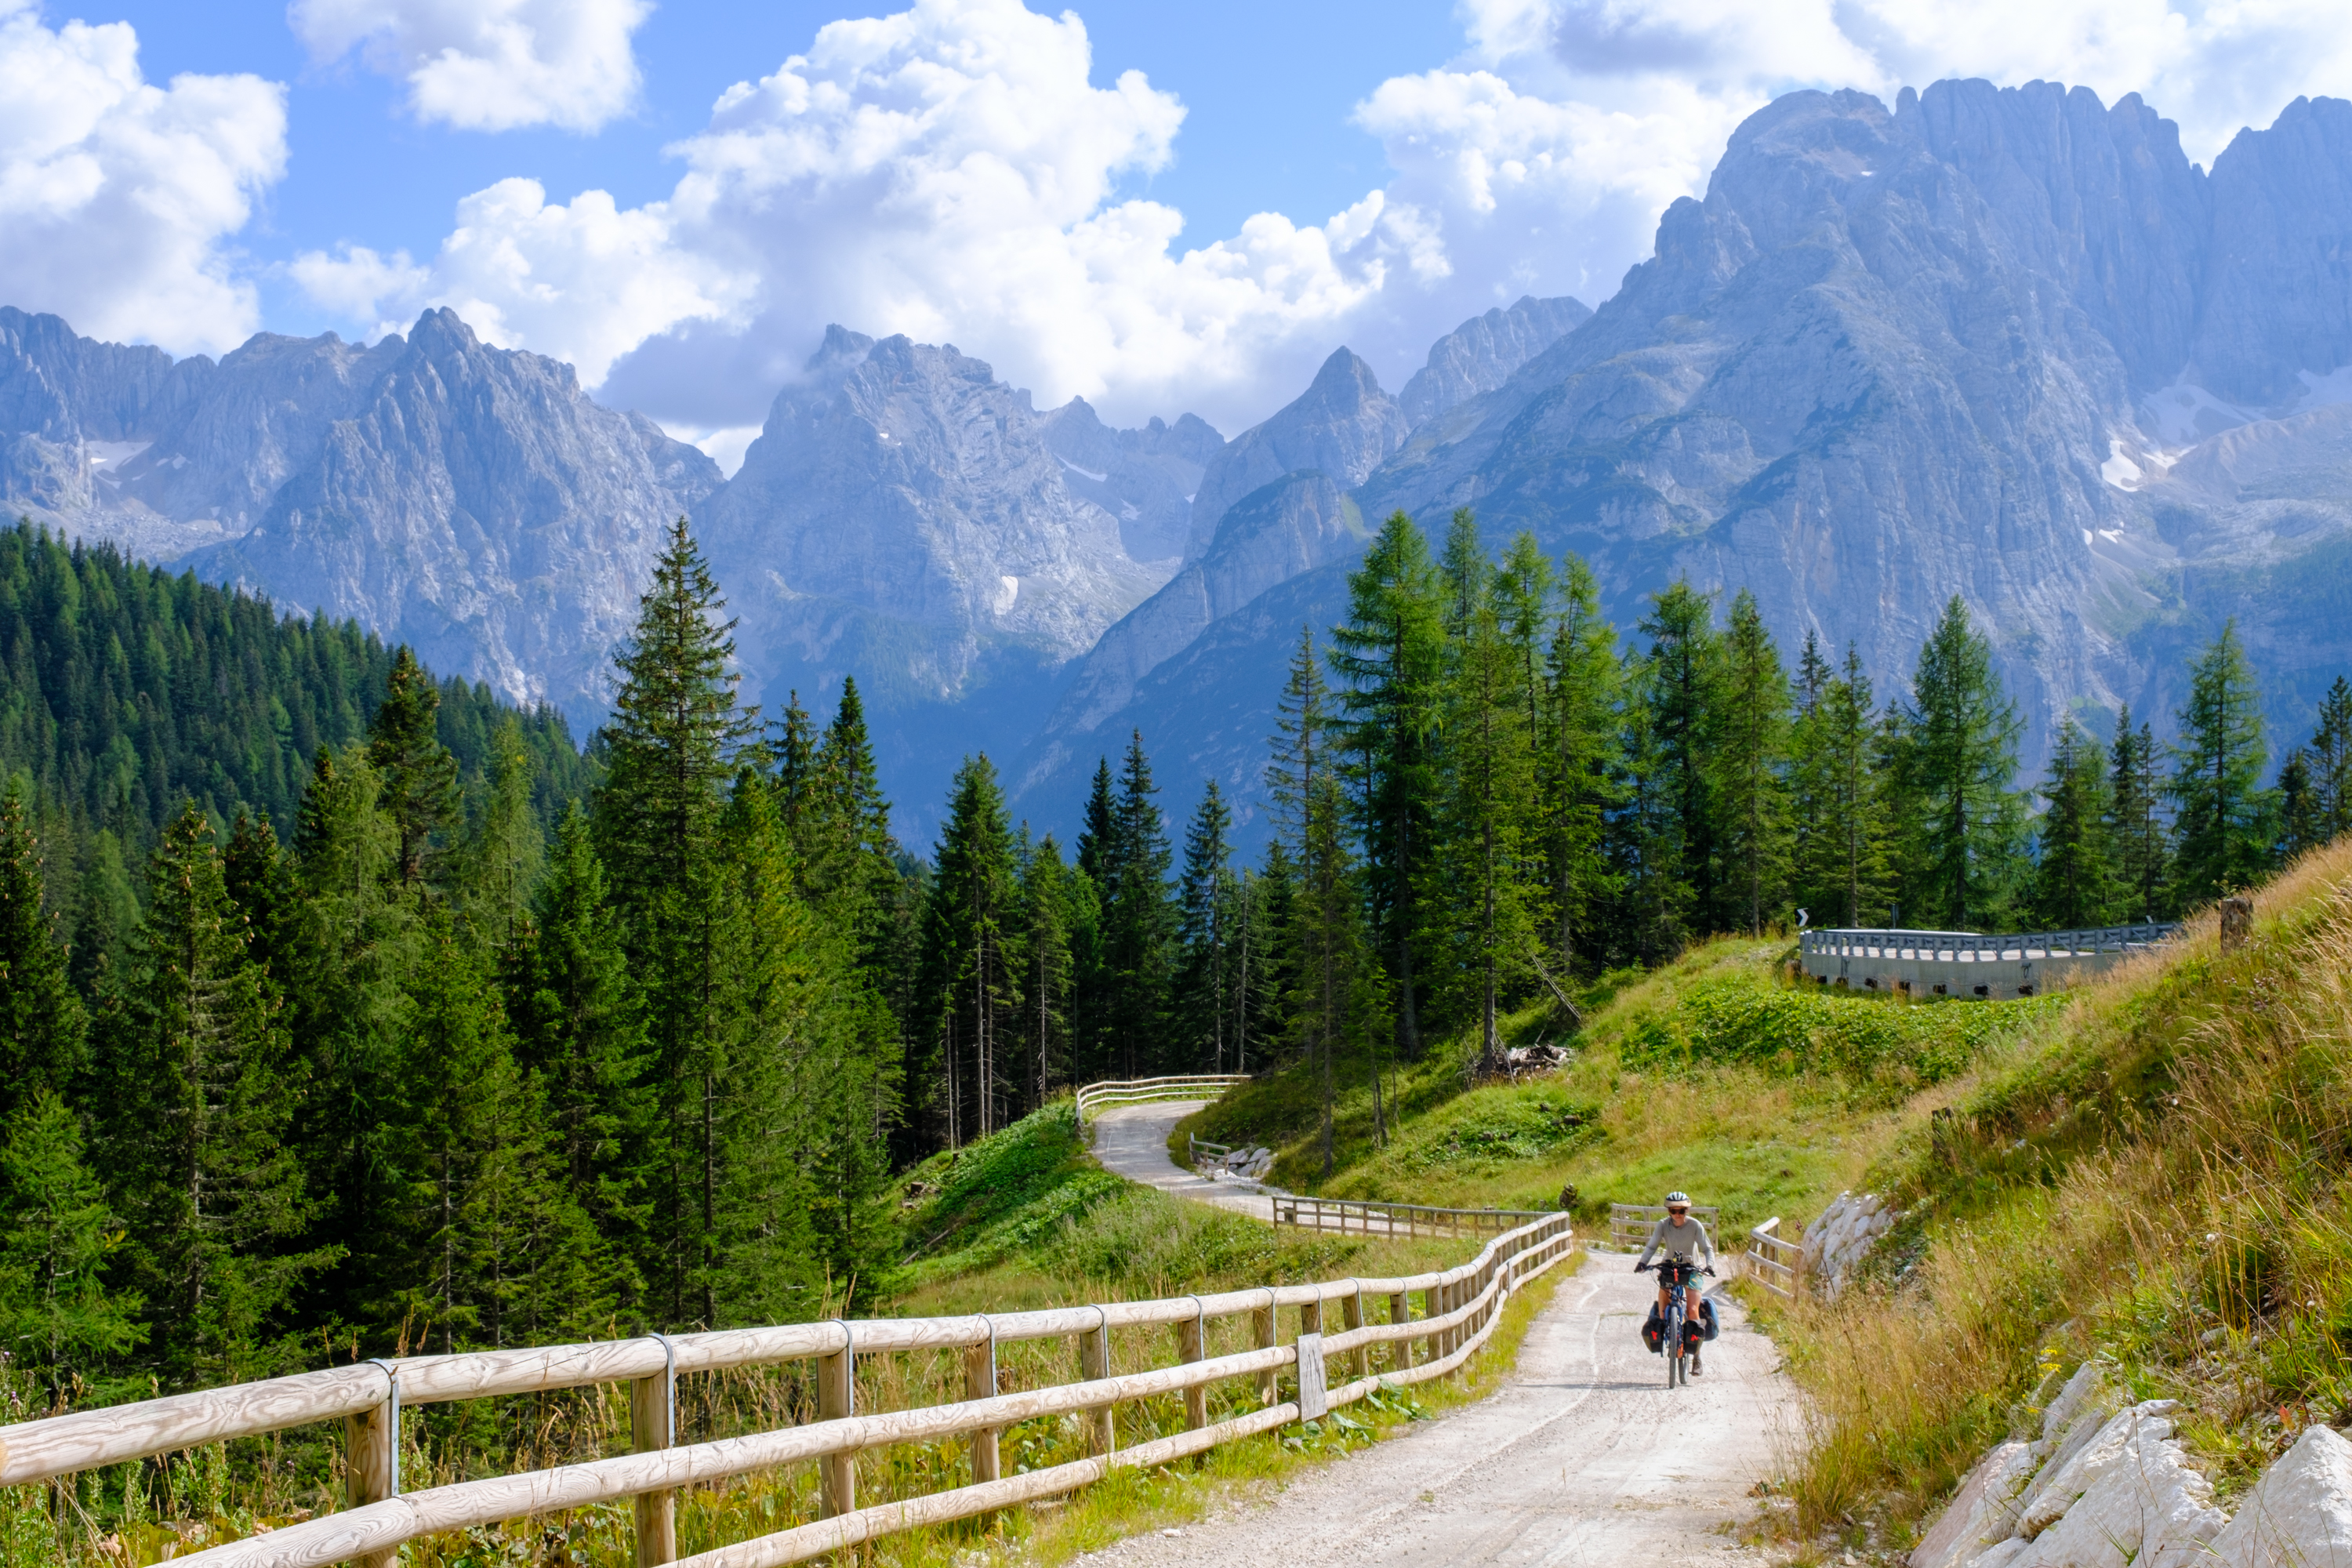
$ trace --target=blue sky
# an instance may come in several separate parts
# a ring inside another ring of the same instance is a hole
[[[589,385],[731,459],[829,322],[959,344],[1049,405],[1083,394],[1117,422],[1195,410],[1231,434],[1279,406],[1339,344],[1363,353],[1391,389],[1463,318],[1528,293],[1606,300],[1674,198],[1698,193],[1738,121],[1783,90],[1851,86],[1883,95],[1952,74],[2084,84],[2110,101],[2135,89],[2179,123],[2191,156],[2210,160],[2241,124],[2265,124],[2290,98],[2352,87],[2352,31],[2320,0],[1460,0],[1460,4],[1111,4],[1036,13],[1014,0],[889,0],[870,11],[800,0],[748,8],[683,0],[92,0],[95,9],[0,0],[0,302],[57,312],[92,335],[221,353],[257,329],[373,337],[447,305],[491,341],[568,360]]]
[[[599,186],[627,206],[666,196],[679,171],[663,147],[704,127],[713,100],[729,86],[808,47],[819,26],[855,11],[835,0],[755,5],[665,0],[635,36],[645,83],[640,107],[592,135],[540,127],[491,135],[421,122],[403,108],[401,84],[351,62],[312,65],[277,0],[208,0],[205,5],[122,0],[99,9],[50,6],[50,16],[128,21],[137,27],[145,75],[157,81],[184,72],[253,72],[287,84],[290,164],[244,241],[257,258],[274,262],[341,241],[427,254],[448,228],[455,197],[514,174],[532,174],[562,198]],[[1462,28],[1446,6],[1292,0],[1272,6],[1206,0],[1196,5],[1114,3],[1081,8],[1096,53],[1091,80],[1102,86],[1130,68],[1179,95],[1189,110],[1171,167],[1123,184],[1181,209],[1188,234],[1224,236],[1259,210],[1324,215],[1353,203],[1387,174],[1381,142],[1349,121],[1370,86],[1444,59],[1461,48]],[[282,278],[263,288],[272,328],[291,332],[347,328]]]

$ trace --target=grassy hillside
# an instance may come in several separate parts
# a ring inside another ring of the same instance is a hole
[[[2182,1434],[2227,1499],[2310,1423],[2352,1424],[2352,841],[2314,854],[2256,895],[2256,933],[2246,949],[2222,956],[2210,913],[2172,951],[2141,960],[2074,995],[1937,1092],[1915,1099],[1874,1150],[1872,1181],[1908,1215],[1874,1258],[1871,1279],[1835,1307],[1780,1312],[1776,1326],[1793,1368],[1815,1396],[1819,1426],[1795,1489],[1805,1524],[1893,1552],[1990,1443],[2029,1417],[2049,1377],[2094,1353],[2112,1357],[2138,1396],[2180,1399]]]
[[[1788,943],[1733,938],[1716,942],[1647,976],[1616,976],[1586,997],[1589,1026],[1568,1039],[1544,1006],[1511,1020],[1509,1044],[1567,1043],[1572,1058],[1563,1070],[1513,1085],[1469,1086],[1470,1040],[1449,1041],[1394,1075],[1379,1139],[1369,1079],[1341,1095],[1330,1176],[1322,1175],[1317,1079],[1301,1065],[1266,1076],[1200,1112],[1177,1130],[1224,1143],[1255,1140],[1279,1151],[1272,1180],[1295,1191],[1461,1206],[1552,1208],[1572,1186],[1576,1211],[1589,1223],[1603,1222],[1610,1202],[1654,1203],[1674,1186],[1720,1207],[1733,1235],[1771,1215],[1807,1219],[1891,1148],[1914,1101],[2053,1016],[2062,1001],[1924,1002],[1827,994],[1793,985],[1785,977]]]

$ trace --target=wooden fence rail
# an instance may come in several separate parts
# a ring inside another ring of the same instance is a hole
[[[1610,1209],[1609,1246],[1613,1249],[1639,1249],[1647,1245],[1656,1223],[1667,1215],[1664,1205],[1611,1204]],[[1709,1240],[1717,1240],[1715,1228],[1719,1211],[1716,1205],[1692,1206],[1691,1215],[1709,1227]]]
[[[393,1568],[402,1543],[427,1535],[633,1498],[638,1568],[674,1562],[676,1491],[802,1462],[819,1468],[820,1520],[685,1560],[695,1568],[767,1568],[825,1554],[859,1542],[1075,1490],[1118,1467],[1159,1465],[1350,1403],[1386,1384],[1415,1384],[1455,1371],[1494,1331],[1508,1295],[1569,1257],[1575,1243],[1568,1217],[1354,1204],[1346,1207],[1465,1218],[1449,1233],[1498,1231],[1474,1260],[1451,1269],[1397,1279],[1344,1280],[987,1316],[817,1322],[507,1351],[395,1358],[0,1426],[0,1485],[26,1485],[91,1468],[323,1421],[344,1421],[348,1505],[342,1511],[188,1555],[210,1568],[319,1568],[334,1562]],[[634,1454],[402,1493],[397,1475],[403,1407],[613,1384],[629,1384]],[[675,1444],[676,1377],[681,1373],[814,1361],[819,1419],[779,1431],[697,1444]],[[971,1484],[861,1509],[856,1504],[856,1455],[866,1448],[961,1437],[970,1448]],[[856,1411],[860,1358],[963,1350],[966,1398],[957,1403],[902,1411]],[[999,1474],[998,1435],[1012,1424],[1053,1415],[1082,1415],[1093,1452],[1085,1459],[1010,1478]],[[996,1350],[1003,1343],[1056,1339],[1078,1342],[1080,1382],[999,1394]],[[1219,1075],[1091,1085],[1078,1094],[1078,1114],[1119,1103],[1213,1097],[1244,1078]],[[1114,1410],[1123,1402],[1181,1392],[1189,1431],[1120,1449]],[[1174,1330],[1175,1364],[1112,1376],[1112,1331]],[[1206,1419],[1209,1384],[1253,1377],[1261,1408],[1213,1425]],[[1248,1314],[1253,1350],[1205,1357],[1208,1324]],[[1344,1357],[1354,1379],[1326,1392],[1326,1361]],[[1374,1346],[1395,1346],[1391,1369],[1374,1373],[1367,1356]],[[1281,1342],[1283,1310],[1295,1311],[1296,1335]],[[1277,1377],[1293,1373],[1293,1398],[1278,1401]],[[1331,1306],[1345,1327],[1323,1332]]]
[[[1777,1215],[1750,1229],[1745,1258],[1748,1274],[1761,1286],[1786,1300],[1794,1300],[1805,1292],[1802,1241],[1788,1241],[1778,1233],[1781,1219]]]
[[[1310,1230],[1390,1237],[1498,1235],[1547,1216],[1544,1212],[1443,1208],[1374,1201],[1320,1199],[1276,1195],[1274,1200],[1275,1224]]]
[[[341,1416],[351,1422],[352,1494],[344,1510],[175,1559],[210,1568],[320,1568],[336,1562],[390,1563],[406,1541],[626,1498],[637,1499],[638,1562],[647,1567],[676,1558],[672,1509],[677,1489],[811,1461],[820,1466],[823,1519],[684,1560],[694,1568],[764,1568],[803,1561],[865,1540],[1074,1490],[1120,1466],[1156,1466],[1356,1401],[1383,1386],[1414,1384],[1453,1373],[1492,1334],[1509,1295],[1571,1254],[1570,1216],[1556,1213],[1503,1232],[1465,1265],[1406,1278],[1353,1279],[982,1317],[836,1321],[522,1351],[395,1359],[0,1427],[0,1484],[26,1484],[102,1465]],[[396,1454],[401,1405],[628,1380],[656,1429],[638,1428],[638,1453],[401,1493],[390,1466],[362,1463],[362,1448]],[[778,1431],[672,1447],[663,1428],[677,1372],[812,1360],[819,1365],[820,1420]],[[939,1406],[862,1414],[851,1409],[859,1357],[965,1347],[973,1397]],[[856,1504],[856,1455],[866,1448],[961,1437],[971,1445],[973,1483],[863,1509]],[[1084,1415],[1094,1452],[1086,1459],[1009,1479],[998,1475],[996,1434],[1014,1423],[1051,1415]],[[1080,1341],[1082,1381],[1008,1394],[995,1394],[995,1347],[1006,1342],[1063,1337]],[[1123,1449],[1116,1445],[1115,1406],[1129,1401],[1182,1391],[1190,1431]],[[1111,1331],[1174,1328],[1175,1364],[1110,1376]],[[1208,1384],[1252,1376],[1264,1407],[1212,1426],[1205,1418]],[[1207,1322],[1250,1313],[1256,1349],[1203,1358]],[[1370,1373],[1364,1353],[1381,1344],[1402,1347],[1394,1368]],[[1342,1357],[1354,1378],[1326,1392],[1326,1364]],[[1296,1310],[1297,1333],[1280,1342],[1281,1310]],[[1345,1328],[1327,1333],[1327,1309],[1337,1306]],[[1293,1373],[1292,1397],[1281,1401],[1276,1379]]]
[[[1076,1111],[1082,1121],[1099,1110],[1117,1105],[1184,1100],[1214,1100],[1229,1089],[1251,1081],[1245,1073],[1176,1076],[1129,1080],[1113,1080],[1089,1084],[1076,1090]]]

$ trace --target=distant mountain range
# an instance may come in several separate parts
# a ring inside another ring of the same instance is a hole
[[[730,596],[749,698],[822,705],[849,672],[870,692],[888,782],[919,838],[966,751],[991,751],[1039,822],[1067,825],[1093,761],[1140,727],[1179,812],[1209,773],[1253,795],[1285,651],[1303,623],[1328,624],[1369,530],[1400,507],[1433,529],[1465,504],[1497,544],[1520,529],[1592,561],[1621,627],[1672,578],[1756,593],[1790,652],[1807,629],[1862,652],[1895,692],[1932,615],[1957,592],[1982,616],[2040,737],[2069,710],[2098,727],[2122,700],[2163,721],[2189,652],[2234,614],[2257,658],[2274,721],[2299,731],[2321,686],[2352,663],[2352,103],[2301,100],[2200,170],[2152,109],[2053,86],[1951,81],[1885,104],[1863,94],[1790,93],[1738,129],[1703,197],[1664,214],[1655,252],[1595,314],[1573,300],[1524,300],[1462,324],[1393,397],[1343,348],[1291,405],[1229,442],[1196,417],[1113,430],[1082,401],[1046,412],[957,351],[833,329],[732,478],[643,417],[600,407],[560,363],[484,345],[446,310],[372,347],[262,335],[217,363],[86,341],[57,319],[0,310],[0,494],[15,511],[411,641],[435,665],[593,723],[663,523],[690,514]]]

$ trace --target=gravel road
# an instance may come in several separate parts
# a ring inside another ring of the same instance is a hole
[[[1775,1453],[1794,1433],[1798,1401],[1771,1342],[1752,1329],[1737,1302],[1717,1292],[1722,1335],[1705,1351],[1703,1376],[1685,1390],[1664,1387],[1664,1363],[1643,1347],[1637,1331],[1655,1289],[1625,1255],[1596,1254],[1558,1288],[1522,1344],[1515,1370],[1491,1396],[1356,1455],[1304,1471],[1281,1489],[1236,1501],[1202,1523],[1128,1540],[1079,1561],[1139,1568],[1269,1564],[1493,1565],[1541,1568],[1654,1562],[1689,1568],[1766,1563],[1764,1553],[1738,1545],[1723,1527],[1755,1513],[1749,1489],[1775,1469]],[[1096,1154],[1108,1169],[1171,1192],[1247,1210],[1252,1200],[1175,1168],[1164,1153],[1167,1131],[1190,1105],[1134,1107],[1108,1112],[1097,1123]]]
[[[1108,1110],[1093,1119],[1092,1153],[1104,1167],[1118,1175],[1192,1200],[1215,1205],[1272,1223],[1272,1200],[1245,1184],[1208,1180],[1174,1163],[1167,1151],[1167,1139],[1176,1123],[1208,1102],[1197,1100],[1130,1105]]]

